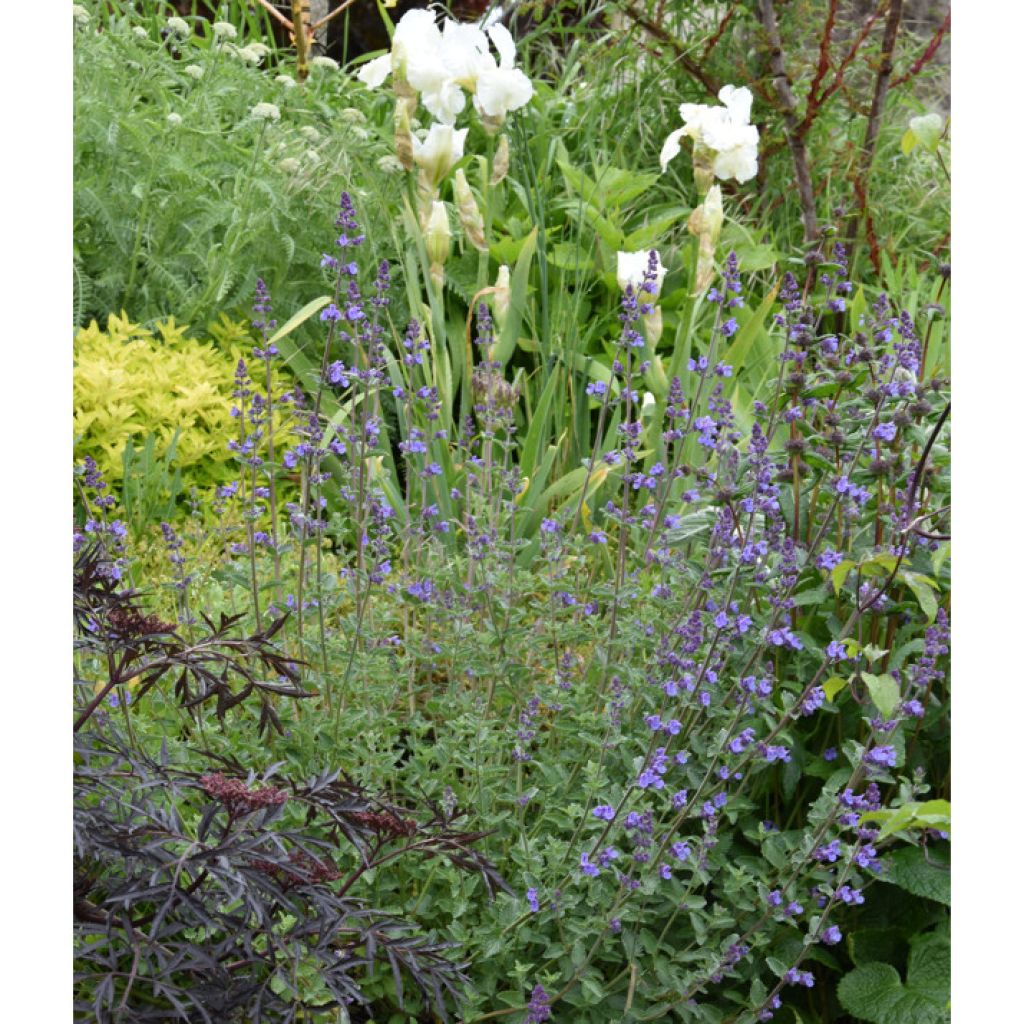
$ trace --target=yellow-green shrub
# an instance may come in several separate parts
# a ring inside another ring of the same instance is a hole
[[[225,481],[237,474],[237,465],[226,444],[238,429],[230,414],[235,369],[240,356],[249,361],[253,340],[246,324],[232,321],[222,314],[220,323],[209,325],[210,341],[186,337],[187,325],[176,324],[173,317],[156,325],[156,333],[129,321],[123,310],[120,317],[110,314],[105,331],[94,321],[77,333],[74,346],[75,459],[91,454],[108,479],[116,484],[123,477],[123,450],[130,437],[138,447],[150,433],[157,435],[156,456],[163,456],[178,430],[175,464],[181,467],[185,491],[193,485],[202,489]],[[278,394],[288,385],[275,377],[275,389]]]

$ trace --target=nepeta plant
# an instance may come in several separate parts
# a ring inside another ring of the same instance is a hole
[[[785,276],[773,325],[778,369],[748,407],[735,403],[729,351],[745,314],[744,284],[734,255],[704,300],[714,307],[710,335],[667,386],[664,408],[641,397],[661,261],[650,252],[640,279],[626,281],[607,382],[592,387],[593,447],[570,487],[550,489],[535,535],[523,529],[522,445],[514,414],[522,394],[497,352],[490,308],[478,303],[465,419],[441,428],[435,338],[417,322],[388,334],[389,266],[377,265],[369,299],[356,253],[365,239],[349,196],[339,212],[334,295],[320,313],[326,336],[317,375],[307,381],[299,442],[283,449],[280,462],[300,475],[299,497],[279,524],[279,545],[293,544],[299,626],[307,593],[317,610],[321,659],[304,670],[320,682],[332,740],[365,750],[362,730],[393,722],[423,730],[453,755],[437,782],[462,789],[458,801],[501,823],[487,850],[518,890],[474,911],[474,929],[452,920],[451,933],[475,960],[465,1019],[545,1020],[564,1003],[579,1020],[674,1012],[688,1020],[766,1021],[829,968],[884,866],[887,844],[943,823],[943,801],[920,802],[930,785],[910,748],[922,717],[938,714],[949,618],[936,597],[944,504],[945,382],[922,378],[923,347],[911,318],[882,294],[868,307],[851,293],[846,250],[840,244],[813,259],[806,282]],[[267,400],[242,366],[236,383],[242,475],[236,489],[250,509],[244,555],[259,617],[258,523],[269,521]],[[296,671],[307,650],[297,629],[294,658],[281,663]],[[252,679],[271,711],[274,688]],[[147,642],[134,643],[150,673]],[[328,392],[340,412],[324,415]],[[340,512],[327,520],[328,492]],[[390,409],[398,436],[384,426]]]

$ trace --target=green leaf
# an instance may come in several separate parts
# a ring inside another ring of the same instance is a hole
[[[848,681],[838,676],[832,676],[823,684],[823,688],[826,698],[830,702],[834,702],[836,696],[848,685]]]
[[[841,562],[832,570],[831,574],[834,591],[838,595],[850,571],[856,567],[856,563],[849,560],[845,560]]]
[[[547,431],[547,424],[553,399],[562,379],[561,366],[557,364],[551,371],[530,421],[530,426],[523,446],[520,467],[524,477],[532,477],[536,463],[538,451]]]
[[[925,614],[929,623],[933,623],[937,615],[938,605],[935,590],[938,590],[938,584],[928,576],[908,571],[902,571],[899,576],[913,592],[922,610]]]
[[[288,335],[308,319],[331,302],[331,296],[320,296],[305,305],[271,336],[268,342],[275,343]]]
[[[950,942],[942,935],[930,934],[914,940],[909,960],[907,983],[903,983],[896,969],[885,963],[870,963],[857,967],[843,978],[838,987],[839,1001],[845,1009],[857,1018],[875,1024],[935,1024],[948,1019]]]
[[[688,207],[672,207],[666,212],[627,236],[624,241],[624,250],[633,252],[656,245],[674,224],[688,215],[693,211]]]
[[[885,880],[914,895],[946,905],[951,907],[951,871],[945,854],[934,848],[929,850],[927,857],[922,849],[916,846],[907,846],[893,852],[886,860]]]
[[[878,838],[882,839],[903,829],[913,828],[950,830],[951,824],[950,818],[951,810],[949,802],[944,800],[934,800],[923,803],[910,802],[897,809],[888,809],[866,812],[862,815],[862,822],[874,821],[884,823]]]
[[[874,704],[885,718],[889,719],[900,701],[900,689],[894,678],[890,675],[877,676],[867,673],[861,673],[862,677],[867,687]]]
[[[873,962],[882,961],[890,963],[902,963],[905,950],[905,940],[898,929],[890,927],[862,929],[849,934],[848,949],[855,965],[860,966]]]

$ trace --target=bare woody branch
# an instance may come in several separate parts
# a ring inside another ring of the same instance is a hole
[[[785,66],[785,58],[773,2],[769,0],[758,0],[758,15],[767,37],[769,45],[769,63],[777,95],[781,105],[785,131],[793,162],[803,221],[805,242],[813,242],[818,237],[818,226],[813,188],[804,138],[797,114],[797,103]]]

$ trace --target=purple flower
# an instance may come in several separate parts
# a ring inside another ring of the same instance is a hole
[[[684,841],[678,841],[672,844],[671,849],[673,854],[679,861],[684,862],[691,856],[691,849],[689,844]]]
[[[809,988],[814,987],[814,980],[813,976],[810,972],[800,971],[795,968],[790,968],[786,973],[783,980],[788,984],[795,985],[800,985]]]
[[[539,912],[539,906],[538,893],[536,888],[530,887],[526,893],[526,899],[532,912]]]
[[[901,705],[901,711],[909,717],[922,718],[925,713],[925,709],[922,703],[916,699],[912,699],[905,702]]]
[[[818,847],[813,854],[814,859],[820,862],[828,862],[833,863],[839,858],[841,851],[841,845],[839,839],[834,839],[830,843]]]
[[[593,815],[598,818],[607,821],[612,821],[615,817],[615,809],[609,805],[601,805],[593,809]]]
[[[834,945],[839,943],[842,938],[842,934],[839,928],[834,925],[830,925],[821,935],[821,941],[827,945]]]
[[[599,875],[599,867],[591,862],[587,853],[583,852],[580,858],[580,867],[583,874],[590,877],[595,877]]]
[[[807,716],[811,715],[817,710],[824,705],[826,697],[823,688],[819,687],[814,687],[807,695],[802,702],[800,706],[801,715]]]
[[[864,761],[871,765],[882,767],[896,767],[896,752],[894,746],[890,745],[880,745],[867,751],[864,755]]]
[[[845,641],[839,640],[833,640],[828,645],[826,652],[827,657],[832,660],[846,660],[848,657]]]
[[[548,994],[541,984],[537,984],[532,991],[527,1007],[528,1013],[525,1024],[543,1024],[551,1019],[551,1013]]]

